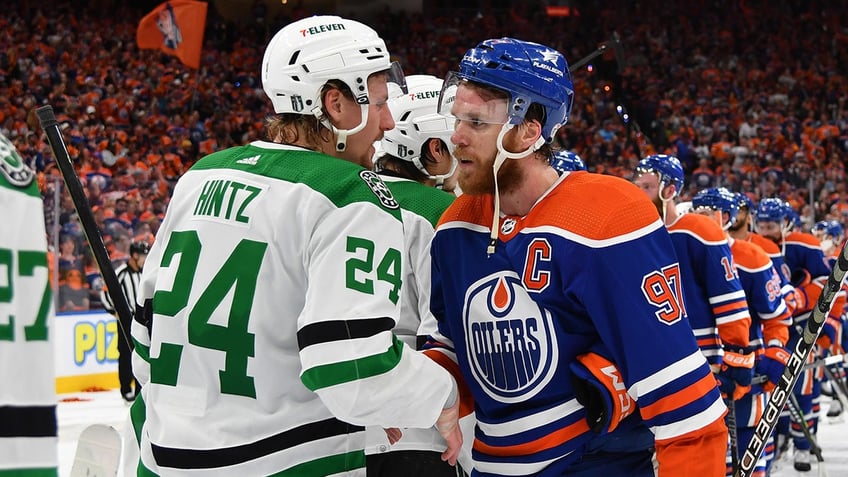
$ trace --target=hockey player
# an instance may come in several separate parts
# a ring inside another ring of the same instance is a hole
[[[781,293],[790,312],[794,312],[796,305],[796,297],[795,290],[790,281],[790,273],[784,261],[782,250],[771,240],[753,231],[754,227],[754,218],[757,209],[752,200],[745,193],[735,193],[739,207],[736,223],[730,226],[728,230],[728,236],[732,238],[751,242],[763,249],[769,257],[781,278]]]
[[[748,349],[751,321],[743,288],[735,271],[731,252],[724,231],[716,222],[697,214],[679,215],[673,201],[683,186],[684,177],[683,169],[678,159],[670,155],[659,154],[645,157],[637,165],[634,182],[648,195],[660,214],[671,236],[675,251],[680,263],[681,287],[683,291],[688,319],[700,347],[720,382],[722,391],[729,399],[737,400],[748,392],[753,374],[754,356]]]
[[[830,271],[818,240],[810,234],[794,230],[790,212],[791,206],[779,198],[765,198],[758,204],[755,216],[755,225],[759,233],[772,241],[783,251],[785,263],[796,290],[796,306],[793,312],[794,326],[790,328],[790,349],[801,337],[802,331],[823,288]],[[819,403],[823,373],[821,369],[803,370],[793,391],[800,406],[800,410],[812,434],[816,433],[818,421]],[[788,415],[783,415],[776,429],[779,449],[788,427],[795,448],[794,457],[795,470],[811,471],[810,456],[811,444],[802,432],[801,422],[792,422],[790,427]],[[831,338],[835,336],[845,302],[845,292],[839,292],[823,327],[818,343],[820,352],[830,346]],[[808,358],[811,364],[817,353],[811,353]]]
[[[781,279],[768,256],[761,248],[747,241],[735,239],[727,235],[736,271],[743,288],[752,320],[748,351],[755,352],[757,373],[767,376],[769,381],[761,386],[755,384],[750,392],[735,402],[735,420],[737,428],[737,456],[745,451],[754,433],[755,427],[761,416],[769,392],[777,384],[786,365],[790,354],[786,348],[792,316],[780,292]],[[698,192],[692,200],[694,212],[714,218],[727,231],[736,222],[738,213],[738,198],[725,188],[710,188]],[[766,452],[757,463],[754,471],[766,476],[773,452],[773,444],[766,446]],[[729,469],[728,476],[732,476],[736,469]]]
[[[464,54],[457,71],[447,75],[439,109],[455,121],[455,155],[460,162],[458,182],[463,192],[441,218],[432,245],[433,276],[432,310],[440,325],[426,351],[463,378],[473,394],[477,420],[473,450],[475,476],[655,476],[651,459],[656,446],[660,477],[723,474],[727,429],[722,420],[725,410],[710,370],[688,327],[679,292],[679,270],[668,235],[652,206],[633,185],[617,177],[577,172],[559,175],[551,166],[551,143],[558,128],[567,121],[573,99],[573,84],[564,56],[550,47],[510,38],[486,40]]]
[[[288,24],[273,37],[264,53],[261,82],[277,114],[267,122],[268,139],[206,155],[181,177],[144,268],[132,336],[137,342],[133,364],[142,387],[142,399],[133,404],[134,429],[141,439],[139,473],[320,476],[331,475],[365,476],[365,425],[430,428],[435,422],[448,442],[442,458],[454,464],[461,440],[457,426],[458,392],[449,374],[391,334],[399,315],[404,254],[401,213],[395,198],[377,174],[361,165],[370,166],[374,142],[395,125],[387,105],[387,80],[398,81],[384,41],[366,24],[334,16],[314,16]]]
[[[405,260],[406,267],[403,280],[401,313],[394,333],[411,347],[419,349],[428,335],[436,329],[436,322],[430,311],[430,244],[438,218],[454,199],[455,175],[457,162],[451,153],[450,137],[453,131],[453,124],[444,116],[437,114],[437,103],[443,81],[433,76],[414,75],[406,77],[408,94],[391,94],[394,89],[390,84],[389,108],[395,121],[395,128],[384,133],[380,148],[383,153],[374,163],[402,210],[404,226]],[[457,477],[456,469],[439,458],[447,446],[436,430],[408,428],[402,430],[402,438],[395,443],[378,425],[366,428],[368,443],[366,449],[367,473],[369,477],[391,477],[402,475],[409,477]],[[470,469],[467,460],[463,468]]]
[[[130,243],[128,260],[115,269],[116,276],[128,304],[135,304],[143,267],[150,248],[149,243],[142,241],[138,241]],[[120,335],[116,338],[118,342],[118,371],[121,395],[126,402],[132,402],[140,392],[140,385],[132,370],[132,353],[134,346],[130,340],[124,339],[124,335]],[[117,315],[109,292],[104,288],[101,292],[101,299],[105,310],[114,315],[119,321],[121,317]],[[120,325],[123,330],[131,330],[131,322],[127,323],[121,321]],[[135,311],[133,306],[130,311]]]
[[[844,239],[844,229],[841,223],[836,220],[829,220],[825,221],[820,221],[813,225],[810,233],[820,241],[823,253],[830,267],[832,267],[840,252]]]
[[[4,229],[0,237],[0,265],[4,278],[0,282],[0,382],[4,383],[0,389],[0,476],[54,476],[58,474],[56,399],[56,387],[54,363],[54,307],[48,271],[46,235],[42,200],[33,171],[28,168],[11,142],[0,133],[0,215]]]

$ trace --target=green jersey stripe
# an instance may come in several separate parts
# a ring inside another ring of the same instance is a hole
[[[364,379],[386,373],[395,367],[401,359],[403,347],[403,342],[393,335],[393,344],[386,352],[363,358],[318,366],[305,370],[301,376],[301,380],[307,388],[313,391],[348,382]]]
[[[358,174],[363,171],[367,171],[363,167],[338,158],[316,152],[293,149],[275,149],[259,147],[252,144],[219,151],[203,158],[193,166],[191,170],[233,169],[293,183],[301,183],[325,196],[339,208],[355,203],[364,202],[376,204],[400,220],[400,209],[386,207],[377,194],[372,185]],[[373,176],[369,175],[369,179],[373,180]]]
[[[58,474],[58,468],[29,468],[27,469],[12,469],[4,470],[0,469],[0,477],[56,477]]]

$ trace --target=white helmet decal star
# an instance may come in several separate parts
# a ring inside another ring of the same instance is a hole
[[[556,64],[558,59],[560,55],[556,50],[546,50],[542,52],[543,58],[543,60],[547,62],[551,62],[552,64]]]

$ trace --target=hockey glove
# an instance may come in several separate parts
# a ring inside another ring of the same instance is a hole
[[[634,412],[636,408],[635,402],[628,393],[620,372],[615,364],[598,354],[591,352],[576,357],[576,361],[569,365],[572,372],[572,383],[578,402],[585,408],[587,421],[592,431],[598,434],[603,434],[614,431],[622,420]]]
[[[771,392],[775,387],[779,381],[791,354],[783,346],[769,346],[764,351],[756,360],[756,374],[765,376],[769,379],[761,385],[764,391]]]
[[[747,352],[744,348],[733,346],[725,346],[722,366],[717,376],[720,390],[725,397],[728,397],[735,401],[739,399],[750,391],[751,384],[753,376],[753,370],[755,359],[753,353]]]

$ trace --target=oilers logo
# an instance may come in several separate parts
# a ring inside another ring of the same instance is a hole
[[[481,279],[468,289],[464,311],[464,323],[468,361],[472,372],[484,391],[492,398],[507,403],[525,401],[543,390],[553,377],[557,366],[558,354],[553,342],[555,334],[552,315],[536,303],[525,290],[516,274],[509,272],[500,272]]]

